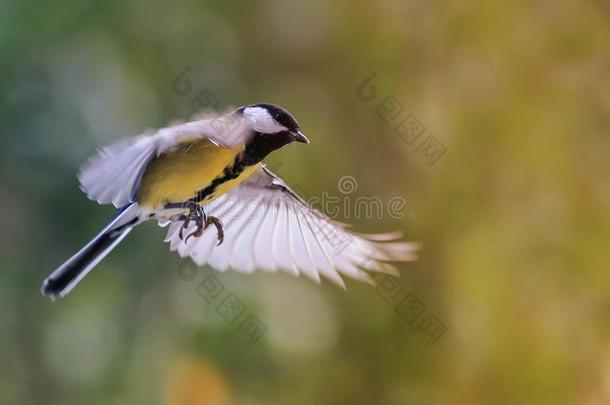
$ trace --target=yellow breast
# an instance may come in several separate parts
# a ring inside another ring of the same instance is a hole
[[[164,153],[152,161],[144,172],[139,192],[138,203],[143,206],[154,208],[159,208],[167,203],[182,203],[196,196],[198,191],[206,188],[215,179],[223,175],[224,169],[232,163],[237,155],[242,152],[243,147],[231,148],[221,148],[203,138],[198,140],[181,144],[171,151]],[[216,187],[213,194],[200,203],[204,204],[225,193],[249,177],[259,166],[248,166],[237,178],[224,182]]]

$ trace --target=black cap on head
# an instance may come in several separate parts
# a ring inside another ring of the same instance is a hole
[[[275,121],[287,128],[289,131],[296,132],[299,130],[299,126],[296,120],[288,111],[281,107],[273,104],[263,103],[253,104],[246,107],[258,107],[266,109]]]

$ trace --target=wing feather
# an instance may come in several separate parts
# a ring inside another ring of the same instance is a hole
[[[298,213],[292,212],[297,223],[298,235],[294,237],[296,247],[295,249],[297,253],[296,258],[297,263],[300,263],[301,270],[304,270],[305,274],[318,283],[320,283],[320,277],[315,264],[315,261],[312,255],[312,250],[305,235],[305,231],[299,217]],[[300,242],[302,247],[300,250],[298,244]]]
[[[230,126],[225,122],[228,116],[214,116],[202,120],[180,124],[158,130],[151,134],[144,134],[131,138],[121,140],[101,150],[83,165],[78,176],[81,188],[89,198],[101,204],[112,204],[118,208],[126,205],[136,199],[141,180],[144,172],[151,160],[174,147],[179,143],[191,139],[202,138],[225,147],[234,147],[243,141],[249,131],[241,118],[232,118]]]
[[[290,241],[290,222],[288,218],[288,208],[286,203],[282,200],[279,200],[277,214],[276,224],[272,246],[274,250],[274,257],[277,267],[282,269],[296,276],[300,273],[295,265],[294,259],[291,254],[289,245]]]
[[[419,244],[399,241],[400,233],[366,235],[348,231],[346,225],[332,220],[311,207],[281,180],[263,166],[247,180],[229,192],[210,203],[207,208],[207,214],[218,216],[224,220],[225,243],[215,248],[216,230],[211,227],[198,239],[192,239],[186,244],[180,240],[174,223],[169,229],[166,241],[170,242],[170,250],[177,250],[181,256],[191,256],[198,265],[208,264],[220,271],[232,268],[239,272],[252,273],[256,268],[268,271],[280,270],[295,275],[303,274],[319,283],[321,276],[344,288],[343,275],[360,281],[375,284],[369,272],[381,272],[395,275],[399,271],[389,262],[416,261]]]

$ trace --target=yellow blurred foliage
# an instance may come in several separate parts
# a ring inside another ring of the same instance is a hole
[[[171,405],[223,405],[229,403],[229,388],[221,372],[212,364],[193,357],[186,357],[178,359],[170,368],[167,377],[165,390],[166,404]]]

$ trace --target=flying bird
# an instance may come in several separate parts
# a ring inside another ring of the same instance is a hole
[[[197,120],[160,129],[152,134],[145,134],[121,141],[101,150],[82,167],[78,177],[81,188],[89,198],[101,204],[113,204],[118,210],[108,224],[88,243],[44,280],[41,293],[53,300],[63,297],[136,226],[148,220],[155,220],[162,226],[170,225],[165,241],[182,257],[190,256],[197,265],[208,265],[221,272],[229,268],[250,274],[256,269],[272,271],[281,270],[296,275],[303,274],[320,283],[320,275],[345,288],[341,275],[373,283],[370,272],[397,273],[396,268],[389,262],[417,260],[418,244],[399,241],[400,235],[395,233],[366,235],[352,232],[343,224],[332,220],[310,206],[279,178],[262,164],[262,160],[272,152],[294,142],[309,143],[294,117],[283,108],[270,104],[252,104],[221,114],[210,115]]]

